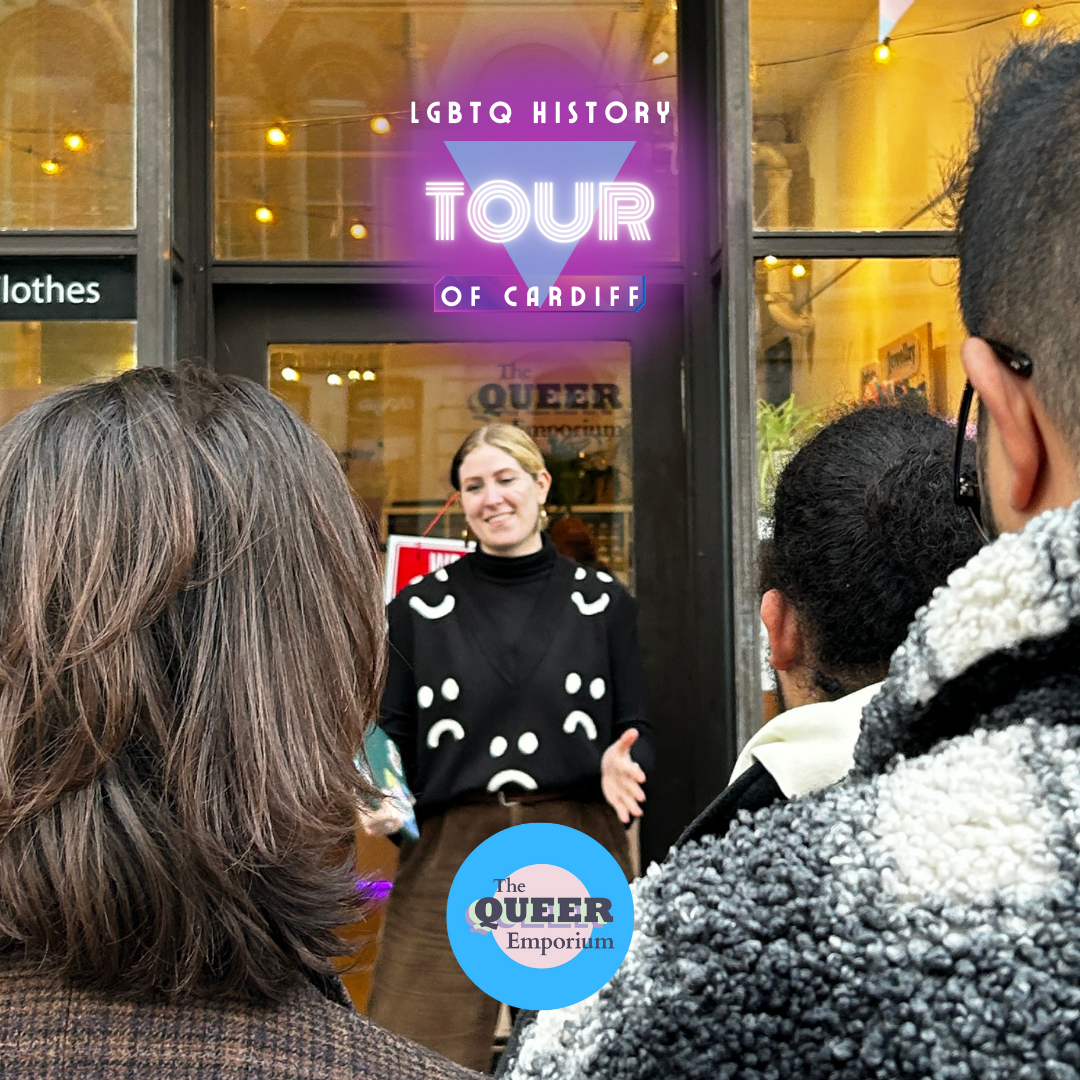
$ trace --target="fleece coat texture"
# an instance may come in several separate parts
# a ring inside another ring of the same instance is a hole
[[[721,840],[707,835],[677,847],[635,884],[635,934],[625,963],[600,993],[564,1010],[541,1013],[519,1033],[504,1071],[516,1079],[535,1078],[641,1080],[648,1078],[799,1078],[931,1077],[943,1080],[1073,1080],[1080,1071],[1080,504],[1037,517],[1020,533],[1003,536],[958,570],[918,614],[880,692],[865,708],[853,771],[832,788],[739,817]]]

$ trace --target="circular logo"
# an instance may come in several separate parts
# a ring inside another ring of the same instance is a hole
[[[447,932],[457,960],[470,979],[490,996],[515,1007],[539,1010],[561,1008],[578,1002],[596,992],[614,975],[629,948],[634,918],[631,892],[619,864],[599,843],[577,830],[560,825],[536,823],[516,826],[498,833],[474,849],[457,873],[447,901]]]

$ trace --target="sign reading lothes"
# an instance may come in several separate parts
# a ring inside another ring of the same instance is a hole
[[[576,830],[559,825],[535,823],[506,829],[475,848],[455,878],[447,904],[447,931],[458,963],[473,982],[495,999],[526,1009],[551,1009],[569,1006],[593,994],[613,976],[627,953],[633,928],[633,902],[629,887],[615,859],[596,841]]]
[[[37,321],[66,320],[70,321],[131,320],[136,319],[136,282],[134,257],[122,256],[109,258],[16,258],[0,259],[0,321]]]

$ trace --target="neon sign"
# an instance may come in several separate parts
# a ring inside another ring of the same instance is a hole
[[[655,209],[655,200],[649,188],[638,182],[575,182],[574,215],[568,223],[557,222],[554,211],[554,183],[546,181],[534,182],[532,203],[523,188],[509,180],[493,179],[479,185],[468,199],[466,215],[473,232],[484,241],[501,244],[512,242],[524,233],[532,219],[543,238],[556,243],[576,243],[588,233],[593,221],[597,186],[599,190],[599,240],[618,241],[621,225],[626,227],[632,241],[648,241],[650,237],[647,224]],[[454,241],[456,232],[455,200],[464,196],[465,185],[461,182],[427,181],[426,194],[435,200],[435,241]],[[488,212],[492,203],[505,202],[510,212],[505,221],[494,222]]]
[[[523,286],[519,279],[505,276],[447,276],[441,278],[435,286],[435,312],[495,312],[508,313],[531,310],[600,313],[631,313],[641,309],[645,302],[645,277],[640,275],[564,276],[559,278],[560,284],[547,286],[542,296],[540,286]]]

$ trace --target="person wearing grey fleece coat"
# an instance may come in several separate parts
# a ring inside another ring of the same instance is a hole
[[[1080,504],[1038,517],[1022,533],[1005,535],[953,575],[916,619],[881,691],[866,708],[852,774],[828,790],[740,817],[721,841],[708,835],[679,847],[635,885],[636,930],[627,959],[601,992],[571,1008],[541,1014],[519,1033],[503,1071],[514,1079],[769,1077],[1080,1077],[1080,589]]]

